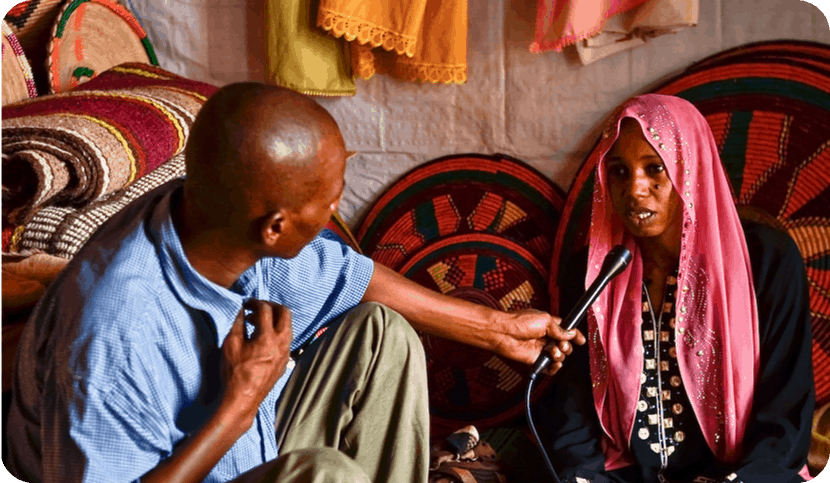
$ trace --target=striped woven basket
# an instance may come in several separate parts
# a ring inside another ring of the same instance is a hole
[[[788,232],[796,242],[804,258],[810,285],[810,305],[813,327],[813,358],[818,405],[830,401],[830,46],[816,43],[791,41],[773,41],[742,46],[708,58],[694,65],[654,92],[677,96],[689,100],[704,114],[712,129],[741,215],[766,221]],[[562,275],[559,271],[562,262],[585,247],[590,213],[590,196],[593,185],[593,170],[583,165],[572,184],[563,213],[564,222],[560,225],[552,261],[552,273]],[[553,307],[558,307],[558,277],[551,279]]]
[[[494,308],[510,311],[528,308],[548,310],[547,279],[552,243],[564,197],[560,189],[547,178],[520,161],[501,155],[466,154],[441,158],[413,169],[390,187],[371,208],[356,233],[365,254],[420,284],[436,291]],[[527,366],[476,348],[426,334],[421,334],[427,358],[432,437],[444,436],[463,426],[472,424],[481,429],[493,427],[512,420],[521,414]],[[544,378],[534,394],[534,398],[546,388],[548,378]]]
[[[31,66],[36,85],[40,94],[48,93],[48,78],[46,70],[46,63],[47,49],[43,48],[49,43],[52,27],[61,9],[64,0],[25,0],[13,6],[6,14],[5,20],[19,41],[21,46],[27,57]]]
[[[48,73],[51,92],[63,92],[80,84],[117,65],[128,62],[136,62],[158,65],[154,50],[147,37],[146,33],[129,11],[114,0],[71,0],[65,4],[53,27],[52,34],[48,49]]]
[[[7,23],[3,20],[2,27],[2,106],[26,99],[33,98],[37,96],[34,80],[30,66],[25,54],[16,37]]]

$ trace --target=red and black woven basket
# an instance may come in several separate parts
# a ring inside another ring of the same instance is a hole
[[[795,240],[803,256],[808,274],[813,328],[813,358],[818,405],[830,401],[830,46],[816,43],[792,41],[775,41],[747,45],[712,56],[694,65],[655,91],[687,99],[699,109],[710,124],[741,215],[763,219],[787,231]],[[585,247],[590,215],[590,194],[593,187],[593,170],[583,165],[573,182],[562,216],[552,260],[552,307],[558,307],[558,290],[561,262]]]
[[[529,308],[548,310],[548,270],[554,237],[564,199],[562,191],[545,176],[518,160],[502,155],[465,154],[440,158],[412,170],[391,186],[373,206],[357,231],[357,237],[365,254],[424,286],[446,294],[507,311]],[[430,335],[421,334],[427,357],[432,436],[442,436],[470,423],[484,429],[508,422],[521,414],[528,366],[501,357],[490,352]],[[545,388],[543,381],[536,393]]]

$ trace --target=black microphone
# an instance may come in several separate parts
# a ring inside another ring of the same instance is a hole
[[[562,326],[567,330],[571,330],[581,321],[588,309],[608,283],[625,269],[632,259],[631,252],[620,244],[611,249],[605,258],[599,274],[583,296],[579,300],[574,308],[562,322]],[[544,348],[534,364],[531,373],[531,379],[535,379],[553,360],[547,352],[549,345]],[[548,344],[556,343],[558,341],[552,341]]]

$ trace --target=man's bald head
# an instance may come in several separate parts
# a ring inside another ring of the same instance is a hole
[[[192,127],[186,148],[186,194],[213,223],[226,224],[234,217],[260,216],[277,209],[297,207],[308,201],[333,174],[343,166],[327,166],[336,162],[319,155],[324,144],[343,152],[339,156],[341,164],[345,152],[339,128],[329,113],[309,97],[284,88],[256,83],[239,83],[222,87],[205,103]]]

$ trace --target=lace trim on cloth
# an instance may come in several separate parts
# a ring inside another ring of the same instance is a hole
[[[353,72],[355,76],[366,80],[370,79],[377,73],[389,75],[405,81],[429,82],[435,84],[441,83],[446,84],[464,84],[467,79],[467,64],[444,64],[405,62],[399,60],[395,62],[384,62],[385,59],[379,58],[368,48],[359,46],[353,56]]]
[[[577,34],[564,36],[553,41],[541,42],[533,41],[529,47],[529,52],[537,54],[552,50],[558,52],[562,52],[563,48],[591,38],[602,33],[604,26],[604,21],[588,31]]]
[[[361,19],[339,13],[321,6],[318,14],[317,25],[327,31],[336,38],[344,37],[349,42],[356,40],[362,45],[369,43],[374,47],[381,47],[388,51],[394,51],[400,55],[405,55],[410,58],[415,55],[416,37],[409,36],[394,32]]]

